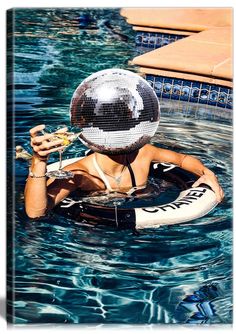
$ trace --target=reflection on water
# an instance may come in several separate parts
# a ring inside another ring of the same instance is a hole
[[[131,231],[117,231],[110,227],[97,227],[63,218],[54,213],[40,220],[29,220],[24,213],[23,190],[28,171],[27,162],[15,161],[16,187],[16,213],[14,243],[14,323],[48,322],[69,323],[154,323],[202,323],[215,324],[231,322],[232,267],[231,263],[232,243],[231,222],[232,208],[232,164],[231,159],[232,131],[230,115],[219,109],[165,100],[161,102],[162,115],[159,130],[153,140],[153,144],[194,155],[198,157],[217,174],[226,194],[225,201],[206,217],[178,226],[162,226],[158,230],[150,229],[143,230],[138,236]],[[28,148],[28,131],[32,126],[42,123],[52,124],[69,122],[68,108],[73,91],[84,78],[95,71],[111,67],[129,68],[126,63],[135,55],[132,30],[119,15],[119,11],[115,9],[84,10],[78,9],[17,9],[16,13],[15,38],[15,70],[14,74],[15,122],[15,144]],[[79,141],[65,152],[65,157],[81,156],[86,150]],[[58,159],[57,154],[51,156],[50,163]]]

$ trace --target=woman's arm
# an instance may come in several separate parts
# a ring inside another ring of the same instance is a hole
[[[25,209],[27,214],[30,218],[34,218],[39,217],[45,214],[47,207],[47,192],[46,175],[45,177],[46,169],[46,161],[41,160],[34,156],[33,155],[31,169],[31,173],[33,173],[35,177],[29,175],[26,182],[25,191]]]
[[[75,187],[73,180],[63,180],[63,183],[59,180],[47,180],[45,175],[47,166],[47,161],[50,153],[60,150],[62,147],[63,139],[51,142],[48,140],[54,135],[50,134],[38,136],[38,132],[44,129],[45,125],[40,125],[30,129],[31,141],[31,145],[33,149],[33,156],[30,171],[25,188],[25,207],[27,215],[31,218],[35,218],[43,216],[49,210],[69,194]]]
[[[158,148],[152,145],[148,145],[151,153],[151,157],[152,161],[165,162],[174,164],[188,171],[193,173],[199,177],[197,181],[193,185],[193,187],[196,187],[202,183],[209,185],[215,193],[217,198],[218,203],[223,200],[224,194],[223,190],[219,184],[217,178],[214,173],[205,166],[201,161],[196,158],[189,155],[174,152],[169,150]]]

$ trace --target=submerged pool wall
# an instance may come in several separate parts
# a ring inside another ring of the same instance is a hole
[[[210,105],[220,107],[227,109],[232,109],[233,84],[232,63],[232,8],[173,8],[169,9],[161,8],[122,8],[121,15],[125,17],[127,22],[132,25],[136,33],[135,42],[140,54],[132,60],[132,64],[140,66],[140,72],[145,74],[146,78],[155,90],[158,96],[175,100],[180,100]]]

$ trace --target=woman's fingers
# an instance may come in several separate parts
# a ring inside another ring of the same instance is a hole
[[[203,183],[201,181],[199,182],[200,179],[197,180],[197,182],[196,180],[192,186],[193,187],[197,187],[201,184],[199,183]]]
[[[39,136],[39,132],[43,130],[45,127],[44,123],[40,125],[36,126],[30,130],[31,142],[31,146],[36,154],[43,157],[48,156],[50,153],[58,151],[64,149],[65,146],[62,146],[62,145],[64,141],[65,140],[57,138],[59,139],[51,140],[55,138],[55,134],[49,134],[49,133],[42,135]],[[65,128],[61,129],[60,133],[63,133],[67,131],[67,130],[66,126]]]
[[[223,189],[221,187],[221,192],[222,200],[225,196]]]
[[[205,176],[201,176],[192,186],[193,187],[197,187],[202,183],[204,183],[210,186],[213,191],[215,192],[217,201],[220,202],[222,201],[224,197],[224,193],[223,190],[219,184],[217,179],[214,175],[214,178],[210,177],[208,177],[204,175]]]
[[[43,153],[48,152],[53,149],[54,149],[53,153],[54,151],[58,151],[64,148],[64,146],[62,145],[64,141],[63,139],[59,139],[59,140],[48,142],[50,141],[45,141],[43,142],[39,145],[34,145],[32,146],[35,152],[40,155],[46,155]]]
[[[68,129],[65,125],[65,127],[59,129],[54,133],[62,134],[68,131]]]
[[[31,143],[34,145],[41,145],[43,142],[56,141],[51,139],[55,136],[52,134],[44,134],[46,135],[38,136],[31,138]]]
[[[46,135],[32,137],[31,140],[31,144],[34,145],[41,145],[43,141],[47,141],[51,139],[53,136],[53,134],[44,134]]]
[[[222,198],[221,194],[220,187],[212,185],[212,189],[215,193],[217,201],[220,202],[221,202]]]
[[[51,153],[62,150],[67,146],[62,146],[60,147],[54,148],[49,150],[41,151],[37,152],[37,154],[39,154],[41,156],[46,156],[50,154]]]
[[[48,150],[52,148],[58,148],[58,146],[62,146],[62,145],[64,141],[63,139],[57,139],[59,140],[51,141],[44,141],[42,144],[38,145],[38,149],[41,150]]]
[[[43,124],[39,125],[38,125],[32,128],[31,128],[29,132],[30,132],[31,137],[36,137],[38,132],[42,131],[45,127],[45,125]]]
[[[223,200],[225,195],[224,196],[224,192],[222,188],[220,186],[220,193],[219,191],[220,195],[220,201],[222,201]]]

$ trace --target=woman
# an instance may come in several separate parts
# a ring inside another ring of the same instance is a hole
[[[63,138],[56,141],[49,141],[53,134],[37,135],[46,125],[38,125],[30,130],[33,157],[30,173],[26,183],[25,194],[25,205],[28,216],[32,218],[40,217],[44,215],[72,192],[76,190],[90,192],[100,190],[111,192],[116,191],[130,193],[138,188],[144,188],[147,182],[149,169],[151,161],[172,163],[199,176],[193,186],[197,186],[202,183],[208,184],[215,193],[218,203],[223,199],[224,193],[217,180],[215,174],[206,167],[197,159],[191,156],[156,147],[147,143],[156,132],[159,122],[160,115],[159,102],[154,91],[146,81],[132,72],[116,69],[110,69],[95,73],[83,81],[77,88],[73,96],[71,104],[71,120],[72,124],[82,128],[81,140],[88,147],[93,150],[93,153],[63,169],[73,171],[73,178],[61,180],[53,179],[47,180],[45,173],[49,154],[63,149]]]

